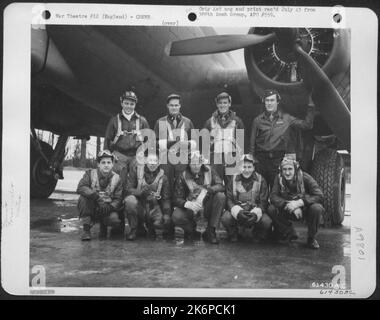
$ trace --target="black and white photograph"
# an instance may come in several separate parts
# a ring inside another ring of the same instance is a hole
[[[159,26],[149,22],[156,11],[131,10],[132,6],[119,6],[119,10],[59,10],[59,5],[41,11],[41,18],[29,25],[30,46],[26,82],[27,118],[21,122],[29,144],[27,155],[21,161],[29,168],[25,196],[18,196],[16,179],[2,190],[8,202],[3,203],[3,230],[11,229],[25,207],[27,224],[22,228],[27,244],[26,254],[29,294],[52,294],[68,287],[68,294],[82,294],[75,289],[93,289],[93,294],[102,295],[102,289],[116,289],[107,295],[207,296],[210,288],[215,296],[243,296],[260,295],[260,289],[271,289],[275,297],[279,289],[298,290],[326,298],[334,292],[342,297],[355,296],[353,260],[369,260],[371,232],[355,222],[358,215],[370,222],[376,213],[356,212],[355,198],[366,198],[362,194],[354,195],[354,180],[354,166],[353,127],[359,128],[351,114],[356,106],[353,91],[354,26],[344,21],[350,15],[341,9],[329,17],[332,23],[296,23],[290,14],[286,16],[288,24],[276,23],[276,17],[256,25],[250,17],[281,14],[282,7],[199,7],[187,9],[179,21],[170,10]],[[14,107],[5,116],[11,127],[22,114]],[[303,7],[287,7],[297,13],[307,15]],[[241,24],[227,22],[231,19],[243,18]],[[224,16],[226,23],[218,22]]]

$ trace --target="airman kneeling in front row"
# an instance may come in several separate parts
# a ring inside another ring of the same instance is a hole
[[[154,153],[147,156],[147,162],[144,166],[136,164],[129,174],[127,170],[123,170],[122,177],[125,182],[124,189],[125,196],[124,201],[125,210],[124,208],[125,215],[128,220],[130,231],[126,238],[128,240],[134,240],[138,237],[145,236],[147,231],[145,225],[148,230],[148,235],[151,240],[156,239],[156,229],[163,229],[164,234],[170,226],[171,218],[171,208],[169,183],[163,169],[160,168],[158,156]]]
[[[238,234],[244,235],[248,233],[260,241],[267,240],[270,234],[272,225],[272,221],[266,213],[267,209],[268,193],[267,185],[265,180],[259,173],[255,172],[257,161],[252,155],[248,154],[243,156],[242,160],[243,162],[242,173],[233,177],[229,182],[227,186],[227,206],[228,210],[223,214],[221,222],[226,229],[231,242],[236,242],[238,239]]]
[[[224,189],[223,182],[214,169],[209,166],[204,164],[204,160],[199,151],[195,151],[190,154],[190,161],[187,168],[176,180],[174,190],[174,204],[176,207],[173,213],[172,217],[174,225],[184,229],[184,241],[189,241],[198,240],[200,234],[196,229],[197,225],[196,221],[200,216],[202,211],[208,223],[205,231],[202,235],[203,240],[217,245],[218,241],[216,234],[216,228],[218,224],[225,205],[226,197],[224,193]]]
[[[84,175],[78,184],[77,191],[80,195],[78,203],[79,216],[83,224],[83,228],[82,241],[91,240],[91,236],[90,229],[96,222],[100,222],[100,229],[99,238],[106,238],[108,229],[107,226],[112,226],[114,231],[124,232],[124,218],[123,214],[120,210],[122,199],[122,184],[119,175],[112,171],[115,159],[114,155],[109,150],[104,150],[97,155],[98,168],[86,171]]]
[[[268,209],[268,213],[273,221],[275,231],[281,236],[290,242],[297,239],[298,236],[290,220],[297,221],[306,218],[308,229],[307,247],[314,249],[318,249],[319,245],[315,237],[317,233],[321,217],[325,210],[321,203],[323,199],[323,193],[315,180],[308,174],[301,170],[297,161],[293,158],[285,157],[280,164],[280,173],[276,176],[270,198],[271,204]]]

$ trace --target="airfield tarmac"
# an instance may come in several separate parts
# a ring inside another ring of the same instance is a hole
[[[220,245],[212,245],[199,241],[191,245],[183,244],[181,230],[177,229],[175,241],[165,241],[159,236],[156,241],[141,239],[131,242],[120,239],[97,240],[98,224],[92,228],[93,241],[87,242],[80,241],[81,230],[76,207],[77,194],[75,194],[76,185],[83,174],[83,170],[64,169],[65,180],[59,181],[55,192],[46,200],[31,200],[30,219],[30,266],[43,265],[46,270],[46,287],[109,287],[150,288],[245,288],[260,289],[269,288],[292,289],[310,289],[313,283],[330,283],[333,277],[332,271],[333,265],[341,265],[345,267],[347,277],[346,288],[350,288],[351,253],[350,236],[350,216],[346,215],[343,225],[334,229],[321,228],[317,238],[320,245],[320,250],[311,250],[304,247],[307,232],[306,225],[297,222],[296,227],[299,237],[294,246],[288,246],[282,243],[274,244],[261,244],[250,241],[230,243],[226,240],[226,233],[222,227],[217,231],[221,240]],[[347,198],[348,212],[350,196],[348,193]],[[204,225],[199,225],[198,230],[204,229]]]

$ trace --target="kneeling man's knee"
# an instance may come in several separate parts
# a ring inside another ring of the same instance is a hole
[[[127,212],[129,210],[135,210],[137,206],[138,202],[138,201],[136,197],[132,195],[128,196],[124,199],[125,210],[126,208]]]

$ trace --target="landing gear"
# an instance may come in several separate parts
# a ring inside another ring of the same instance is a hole
[[[339,225],[343,222],[345,209],[345,187],[346,183],[344,163],[342,156],[334,149],[327,148],[318,152],[314,158],[311,170],[311,175],[316,179],[324,194],[324,206],[325,210],[324,223],[327,227]]]
[[[46,198],[50,196],[55,189],[58,179],[63,179],[61,164],[63,160],[65,148],[69,136],[64,135],[60,136],[54,150],[49,144],[37,139],[33,131],[31,136],[30,159],[30,196],[33,198]]]

